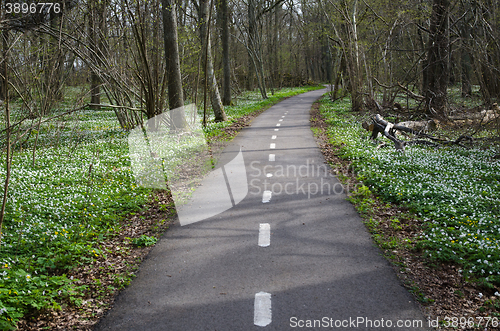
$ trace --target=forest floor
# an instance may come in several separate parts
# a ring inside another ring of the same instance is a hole
[[[335,108],[326,98],[314,104],[311,113],[311,125],[326,160],[333,168],[339,178],[348,189],[349,195],[348,199],[353,203],[362,217],[375,242],[393,266],[396,273],[404,285],[421,304],[424,312],[443,330],[494,330],[499,328],[500,307],[499,283],[486,281],[484,277],[467,277],[463,270],[466,263],[459,263],[441,258],[430,258],[430,251],[422,248],[421,238],[425,238],[429,220],[416,213],[414,208],[403,202],[398,203],[393,199],[387,199],[382,189],[376,195],[377,189],[372,187],[368,189],[364,182],[369,180],[370,174],[358,164],[353,164],[353,160],[364,158],[361,156],[347,153],[345,149],[352,148],[350,140],[353,137],[343,136],[332,138],[334,134],[330,130],[332,126],[345,124],[354,120],[352,114],[345,116],[342,111],[332,116],[325,110],[324,105]],[[364,119],[359,113],[358,122],[353,124],[360,126]],[[400,178],[386,178],[390,181],[396,181]],[[364,139],[358,136],[359,129],[354,138]],[[405,171],[415,174],[410,168]],[[336,107],[349,107],[345,104]]]

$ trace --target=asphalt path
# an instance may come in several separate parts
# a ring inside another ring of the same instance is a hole
[[[171,330],[176,331],[223,330],[428,330],[428,322],[411,296],[397,278],[393,269],[374,245],[358,214],[348,201],[340,183],[330,172],[310,130],[309,113],[312,103],[326,91],[321,89],[284,100],[263,113],[238,135],[222,154],[220,164],[228,163],[242,149],[249,191],[244,199],[233,207],[213,217],[185,226],[177,224],[169,229],[149,254],[130,286],[119,295],[113,307],[97,326],[95,330]]]

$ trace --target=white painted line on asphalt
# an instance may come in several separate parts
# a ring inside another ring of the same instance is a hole
[[[272,196],[272,192],[268,190],[267,190],[263,192],[262,201],[262,203],[266,203],[270,202]]]
[[[270,145],[270,149],[275,149],[276,148],[276,144],[275,143],[271,143]]]
[[[279,129],[277,128],[275,129],[273,130],[275,131],[279,131]]]
[[[279,119],[279,122],[282,122],[283,120],[284,119]]]
[[[275,160],[275,154],[269,154],[269,160],[270,162],[274,162]]]
[[[273,140],[277,138],[277,135],[272,135],[271,139],[273,139]]]
[[[278,127],[282,125],[279,123],[275,125]]]
[[[271,294],[264,292],[260,292],[255,294],[254,309],[254,325],[260,326],[262,327],[266,326],[270,324],[272,320],[271,301]]]
[[[283,114],[282,118],[286,117],[284,116]]]
[[[258,242],[258,246],[262,247],[266,247],[270,246],[270,224],[268,223],[261,223],[259,226],[259,233]]]
[[[267,173],[266,176],[267,177],[269,178],[273,176],[271,173]]]

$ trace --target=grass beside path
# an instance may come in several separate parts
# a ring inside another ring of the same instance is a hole
[[[169,193],[137,187],[133,176],[128,155],[128,132],[121,129],[112,111],[83,110],[51,122],[44,123],[38,132],[33,132],[28,140],[15,146],[7,209],[0,249],[0,331],[17,328],[25,330],[62,329],[89,330],[108,307],[115,293],[130,283],[141,260],[166,229],[176,212]],[[237,98],[237,106],[225,107],[229,120],[222,123],[209,122],[206,132],[208,138],[228,140],[239,130],[235,126],[243,117],[247,120],[281,99],[321,87],[303,87],[280,90],[266,100],[261,100],[256,92],[248,92]],[[5,178],[5,165],[0,162],[0,178]],[[33,147],[38,133],[37,148],[33,162]]]
[[[347,99],[333,103],[326,97],[320,101],[318,117],[322,117],[324,122],[323,133],[325,141],[334,155],[330,159],[339,170],[339,177],[347,180],[350,175],[356,184],[350,198],[362,215],[376,242],[398,266],[401,272],[414,275],[407,280],[407,286],[422,303],[438,306],[441,315],[448,313],[466,313],[470,316],[487,316],[500,318],[500,224],[500,162],[492,158],[497,152],[492,149],[450,147],[432,148],[415,145],[408,148],[405,153],[397,152],[392,147],[380,148],[369,139],[369,133],[360,127],[369,115],[350,112],[350,104]],[[419,257],[415,263],[409,263],[415,256]]]

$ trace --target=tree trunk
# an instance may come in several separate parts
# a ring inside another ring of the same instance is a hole
[[[425,57],[420,60],[419,63],[421,74],[421,80],[419,86],[419,91],[421,95],[425,95],[425,90],[423,89],[427,88],[428,84],[427,69],[426,71],[427,61],[427,55],[425,55]],[[418,37],[419,45],[421,49],[425,49],[427,41],[426,43],[425,37],[420,29],[417,29],[417,33]],[[418,23],[421,24],[421,22]]]
[[[274,57],[271,55],[273,51],[274,33],[271,32],[271,31],[273,27],[273,15],[269,13],[268,18],[268,19],[266,23],[266,33],[269,37],[268,36],[267,51],[267,58],[269,59],[268,64],[268,69],[270,82],[269,87],[270,85],[271,94],[274,95],[274,86],[273,67],[273,63]]]
[[[90,89],[91,91],[91,103],[95,105],[91,106],[91,108],[95,110],[99,110],[100,108],[101,107],[97,105],[101,103],[100,98],[100,87],[101,81],[98,75],[93,71],[92,70],[90,79],[91,85]]]
[[[333,70],[332,65],[332,61],[333,61],[331,52],[328,38],[325,33],[325,35],[323,38],[323,43],[322,47],[324,66],[326,72],[325,75],[326,82],[331,84],[332,82],[332,72]]]
[[[257,14],[255,6],[256,5],[255,0],[249,0],[248,7],[248,16],[249,20],[247,49],[249,56],[249,73],[253,67],[255,74],[260,92],[263,99],[267,99],[267,93],[266,89],[265,76],[264,65],[262,55],[262,40],[258,37],[257,25],[262,26],[260,21],[262,18],[262,13]],[[256,22],[256,13],[259,17],[259,22]],[[252,79],[252,90],[253,88],[253,77]]]
[[[5,100],[7,96],[7,66],[1,65],[0,66],[0,100]],[[8,48],[9,32],[6,28],[5,30],[3,30],[1,35],[2,41],[3,52],[6,53]],[[4,58],[6,62],[7,57],[4,57]]]
[[[178,40],[175,3],[173,0],[163,0],[163,11],[165,55],[167,68],[169,105],[170,109],[175,109],[184,105],[182,83],[178,46]]]
[[[0,244],[1,246],[2,234],[2,227],[5,215],[11,171],[11,135],[10,112],[9,99],[8,76],[8,31],[4,30],[2,33],[3,41],[3,51],[2,49],[3,61],[2,66],[4,75],[3,76],[5,104],[5,117],[6,139],[6,173],[5,178],[3,184],[3,194],[2,201],[0,207]]]
[[[362,91],[363,85],[363,75],[361,66],[360,51],[358,42],[357,23],[357,0],[355,0],[353,6],[350,24],[346,27],[349,35],[348,53],[349,57],[347,62],[347,66],[349,73],[349,87],[351,95],[351,109],[354,111],[360,111],[363,107],[363,100],[364,100]],[[346,7],[346,17],[349,15]]]
[[[263,99],[268,99],[267,94],[265,76],[264,65],[263,63],[262,54],[259,54],[259,62],[260,66],[259,67],[260,71],[259,84],[259,88],[261,92],[261,97],[262,95]]]
[[[165,56],[167,69],[169,106],[170,110],[178,109],[184,105],[183,95],[182,80],[180,68],[176,14],[176,8],[174,0],[163,0],[163,12]],[[171,112],[172,118],[172,124],[174,128],[183,128],[185,125],[185,114],[181,111]]]
[[[152,69],[153,85],[159,89],[163,88],[162,83],[160,77],[163,73],[161,71],[162,66],[161,65],[162,61],[160,61],[160,47],[161,43],[160,38],[160,29],[154,28],[153,26],[152,33],[152,44],[151,48],[152,64]],[[152,3],[152,17],[155,18],[153,22],[158,22],[155,20],[161,18],[163,13],[164,12],[160,12],[160,0],[154,0]],[[162,100],[162,94],[156,94],[158,107],[160,112],[163,112],[164,109],[162,105],[164,105],[164,100]],[[164,67],[167,68],[167,63]],[[168,74],[167,74],[165,78],[166,80]],[[164,6],[161,7],[164,8]]]
[[[253,55],[251,54],[251,50],[254,49],[255,33],[256,28],[255,25],[255,0],[248,0],[248,37],[247,44],[249,48],[248,50],[247,77],[247,90],[254,90],[254,71],[255,69]]]
[[[93,62],[99,66],[102,62],[100,57],[104,56],[104,43],[106,24],[106,1],[91,0],[90,5],[89,34],[88,32],[90,46],[93,52],[91,56],[93,57]],[[100,86],[102,83],[100,78],[97,72],[91,70],[90,78],[91,103],[96,105],[90,108],[97,110],[101,108],[97,105],[101,103],[100,92]]]
[[[6,74],[7,76],[6,66],[2,65],[0,67],[0,100],[5,100],[7,95],[7,85]],[[8,44],[9,32],[7,29],[3,30],[1,34],[2,40],[2,46],[5,53],[8,48]]]
[[[275,9],[274,16],[274,22],[273,45],[273,53],[271,57],[274,59],[273,62],[274,65],[271,68],[272,76],[272,80],[275,88],[279,88],[278,80],[279,81],[280,66],[278,47],[278,33],[280,25],[279,22],[280,12],[282,7],[280,3]]]
[[[447,30],[448,30],[448,19],[450,3],[449,0],[433,0],[432,13],[430,25],[430,35],[427,59],[426,72],[427,86],[424,86],[424,95],[426,99],[426,112],[435,116],[441,117],[445,117],[447,112],[447,105],[448,69],[448,63],[449,41]]]
[[[57,100],[61,98],[61,77],[60,75],[62,71],[60,68],[61,60],[61,54],[57,39],[57,38],[52,35],[39,35],[40,46],[40,50],[39,54],[40,64],[43,72],[40,76],[40,98],[39,102],[40,106],[40,115],[42,116],[48,114]],[[49,24],[51,29],[58,30],[60,19],[53,11],[49,15]]]
[[[230,67],[229,46],[229,11],[227,1],[229,0],[221,0],[222,31],[223,68],[224,77],[223,82],[223,105],[231,105],[231,71]]]
[[[54,102],[62,99],[62,91],[61,91],[63,67],[63,55],[58,42],[58,38],[50,37],[49,40],[49,52],[50,56],[49,61],[49,68],[50,68],[47,82],[48,94],[52,97]],[[50,24],[52,29],[57,30],[61,29],[61,17],[53,12],[52,11],[51,16]]]
[[[461,50],[461,91],[462,97],[470,97],[472,94],[471,76],[472,68],[471,61],[471,57],[467,49],[463,46]]]
[[[484,39],[480,48],[482,48],[478,55],[474,54],[475,57],[479,57],[480,66],[481,86],[481,91],[485,103],[492,103],[492,98],[496,99],[500,97],[500,76],[497,69],[500,67],[500,46],[498,42],[499,37],[498,32],[498,17],[496,16],[498,12],[498,1],[494,0],[486,0],[483,5],[486,10],[481,11],[481,21],[482,19],[481,34]]]
[[[206,66],[207,70],[208,84],[211,94],[211,102],[215,117],[216,122],[226,121],[227,117],[224,111],[214,71],[211,49],[211,45],[209,31],[209,9],[210,0],[200,0],[199,9],[199,14],[200,34],[201,40],[206,56],[205,61],[207,61]]]

